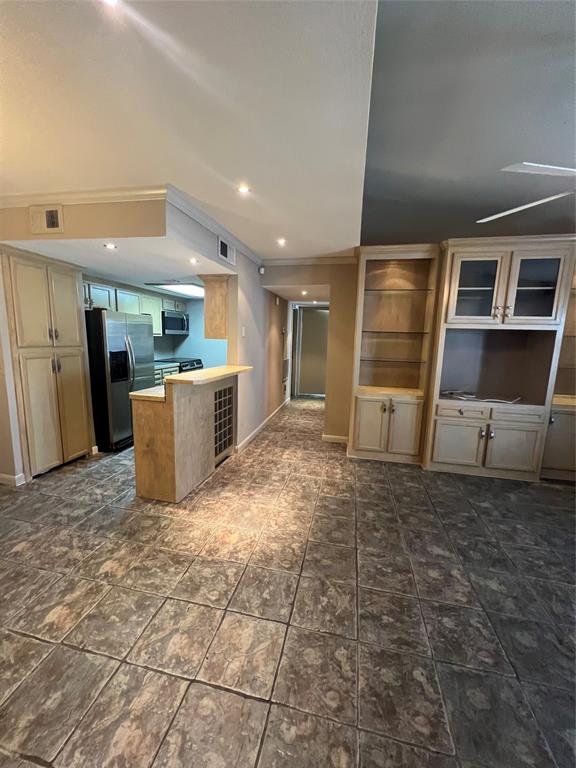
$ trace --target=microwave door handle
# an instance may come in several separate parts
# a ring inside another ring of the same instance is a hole
[[[131,390],[134,383],[134,377],[135,373],[134,368],[133,352],[130,338],[127,335],[125,338],[125,343],[127,354],[128,359],[129,377],[129,385]]]
[[[184,329],[187,334],[189,331],[189,318],[187,314],[185,314],[184,317]]]

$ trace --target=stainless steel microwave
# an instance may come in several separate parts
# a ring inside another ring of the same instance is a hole
[[[189,335],[189,314],[175,311],[164,310],[162,313],[162,331],[164,335]]]

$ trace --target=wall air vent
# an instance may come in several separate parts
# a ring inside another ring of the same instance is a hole
[[[231,245],[223,239],[219,237],[218,240],[218,254],[219,258],[233,265],[237,264],[236,263],[236,251],[235,247]]]
[[[46,205],[41,206],[29,206],[29,213],[30,229],[32,234],[60,233],[64,231],[63,218],[63,211],[61,205]]]

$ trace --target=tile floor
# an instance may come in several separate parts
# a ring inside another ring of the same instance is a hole
[[[321,442],[323,410],[320,402],[298,401],[280,412],[244,453],[224,463],[200,491],[177,505],[153,504],[135,496],[132,452],[80,461],[39,479],[23,490],[0,492],[0,768],[51,765],[61,768],[352,768],[569,768],[574,766],[574,488],[550,484],[536,485],[427,473],[412,466],[347,460],[342,446]]]

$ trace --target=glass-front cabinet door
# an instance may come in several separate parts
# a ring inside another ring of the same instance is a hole
[[[451,280],[447,314],[447,323],[469,323],[498,324],[502,322],[507,276],[510,256],[508,251],[488,254],[465,255],[456,253],[453,258]]]
[[[509,285],[504,310],[504,323],[559,323],[559,298],[567,253],[559,250],[545,253],[523,252],[514,252],[512,256]]]

